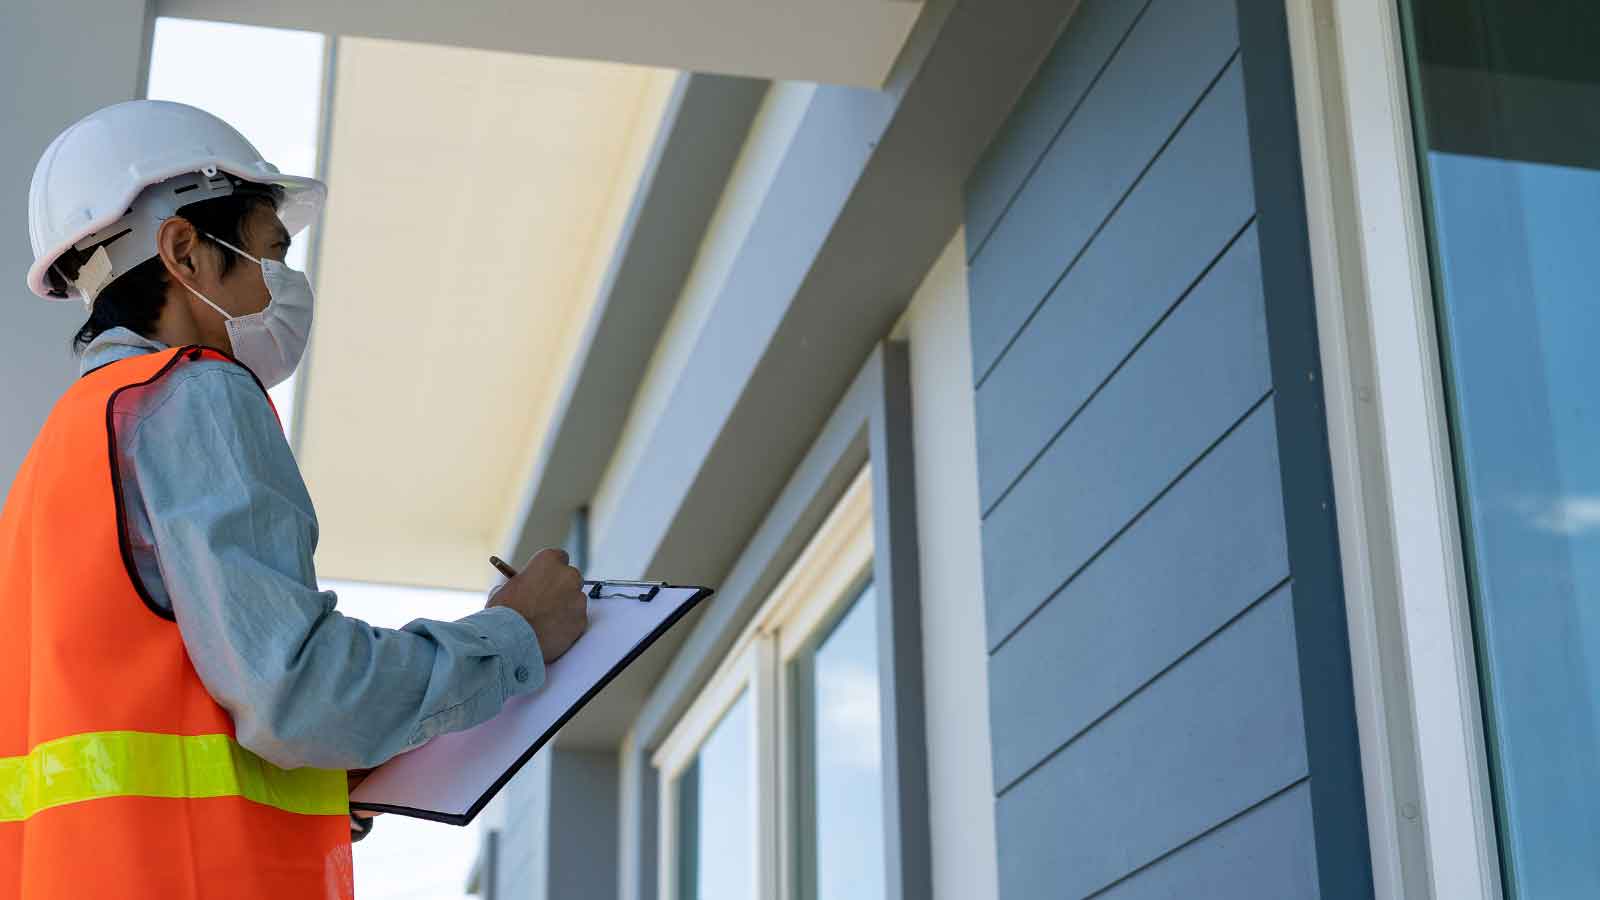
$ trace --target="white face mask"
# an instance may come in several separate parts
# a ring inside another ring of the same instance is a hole
[[[313,314],[313,292],[306,274],[289,268],[279,261],[254,257],[227,242],[208,234],[212,239],[261,266],[270,301],[263,311],[243,316],[232,316],[194,288],[184,285],[188,290],[224,317],[234,356],[252,370],[267,388],[274,387],[288,378],[299,364],[307,345]]]

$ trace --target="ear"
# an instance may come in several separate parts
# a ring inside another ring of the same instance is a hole
[[[173,279],[192,284],[199,280],[204,269],[210,266],[208,254],[201,252],[202,242],[192,223],[179,216],[174,216],[162,222],[157,233],[157,251],[168,273]]]

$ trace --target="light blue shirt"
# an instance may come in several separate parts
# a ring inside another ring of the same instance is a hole
[[[217,359],[187,363],[150,387],[119,396],[114,424],[131,555],[151,605],[173,614],[190,657],[208,692],[232,715],[239,743],[279,767],[368,768],[445,732],[467,729],[494,716],[509,697],[537,689],[545,679],[543,662],[534,631],[520,614],[504,607],[485,609],[453,623],[419,619],[398,630],[376,627],[337,612],[335,594],[318,589],[313,562],[319,523],[281,426],[252,376],[240,367]],[[124,328],[114,328],[96,338],[80,357],[82,372],[166,347]]]

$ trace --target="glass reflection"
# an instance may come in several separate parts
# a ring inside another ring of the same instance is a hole
[[[807,900],[879,900],[885,893],[883,794],[877,606],[875,591],[869,586],[820,641],[800,654],[792,665],[796,718],[796,895]]]
[[[1592,49],[1600,27],[1592,4],[1516,3],[1499,0],[1409,0],[1405,20],[1454,440],[1507,892],[1512,897],[1560,900],[1600,896],[1600,747],[1595,720],[1600,681],[1600,364],[1590,354],[1600,323],[1600,68]]]
[[[701,747],[693,762],[684,771],[677,782],[678,822],[678,900],[750,900],[754,884],[754,841],[749,704],[747,695],[741,694]]]

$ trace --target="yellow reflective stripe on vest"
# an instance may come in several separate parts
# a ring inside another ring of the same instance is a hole
[[[20,821],[51,807],[107,797],[132,796],[171,798],[203,798],[236,796],[294,813],[308,815],[345,815],[348,811],[348,777],[345,771],[307,768],[284,770],[265,761],[223,734],[188,736],[132,731],[112,731],[81,734],[42,743],[25,756],[0,758],[0,822]]]

